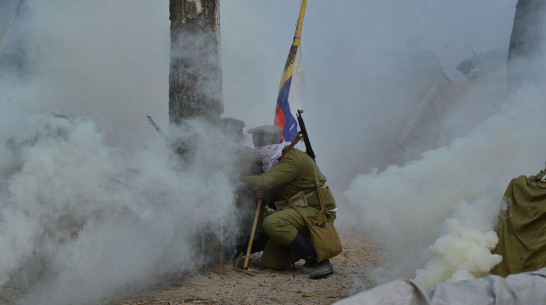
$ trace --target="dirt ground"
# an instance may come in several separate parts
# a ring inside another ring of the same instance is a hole
[[[256,253],[251,256],[248,270],[243,270],[232,262],[213,269],[201,269],[183,276],[150,279],[148,285],[153,287],[109,299],[93,305],[175,305],[210,304],[331,304],[375,285],[366,275],[367,269],[378,264],[381,256],[381,247],[369,238],[359,233],[349,225],[340,226],[336,224],[342,242],[343,252],[330,260],[336,269],[334,274],[324,279],[310,280],[308,276],[312,269],[303,268],[304,260],[297,262],[294,268],[282,271],[263,269],[260,264],[260,253]],[[0,292],[0,304],[15,304],[32,289],[23,284],[24,280],[13,280],[2,285]],[[243,264],[242,258],[238,266]]]
[[[277,271],[265,269],[260,266],[260,253],[253,254],[250,259],[248,271],[228,264],[216,269],[203,269],[190,276],[180,279],[173,280],[154,289],[141,292],[136,295],[109,300],[100,305],[152,305],[230,304],[331,304],[363,290],[375,286],[366,275],[366,269],[377,264],[380,257],[381,247],[369,238],[357,233],[352,227],[338,227],[343,248],[343,252],[331,260],[337,272],[325,279],[311,280],[307,277],[311,270],[303,267],[303,261],[296,263],[295,269]]]

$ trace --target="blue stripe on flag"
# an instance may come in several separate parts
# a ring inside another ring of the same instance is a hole
[[[298,128],[298,124],[291,111],[288,99],[289,94],[292,80],[291,76],[283,85],[279,93],[278,98],[278,104],[284,114],[285,118],[283,129],[283,136],[286,142],[290,142],[294,140],[297,134]]]

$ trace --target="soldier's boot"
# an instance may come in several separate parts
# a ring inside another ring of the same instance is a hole
[[[333,273],[334,269],[328,259],[317,264],[317,258],[315,250],[313,244],[299,232],[298,232],[295,238],[288,246],[295,254],[297,258],[302,258],[306,261],[305,265],[314,269],[309,276],[312,279],[318,279],[326,277]]]
[[[251,250],[251,254],[258,252],[260,252],[264,250],[266,245],[269,238],[265,233],[262,233],[254,239]],[[248,240],[246,243],[242,243],[237,245],[236,248],[235,253],[232,258],[232,259],[236,259],[241,255],[246,255],[246,252],[248,248]]]
[[[313,266],[313,270],[311,273],[309,277],[312,279],[318,279],[327,277],[333,273],[334,272],[334,268],[330,262],[329,260],[325,260]]]

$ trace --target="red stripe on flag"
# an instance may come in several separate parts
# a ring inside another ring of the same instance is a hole
[[[275,112],[274,125],[277,126],[284,128],[285,122],[285,115],[283,111],[280,107],[278,103],[277,102]]]

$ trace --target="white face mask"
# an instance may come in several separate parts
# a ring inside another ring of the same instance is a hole
[[[278,160],[282,155],[282,150],[285,146],[285,142],[282,143],[265,145],[266,146],[260,146],[255,148],[258,156],[262,163],[262,168],[263,172],[265,172],[272,168],[278,161]]]

